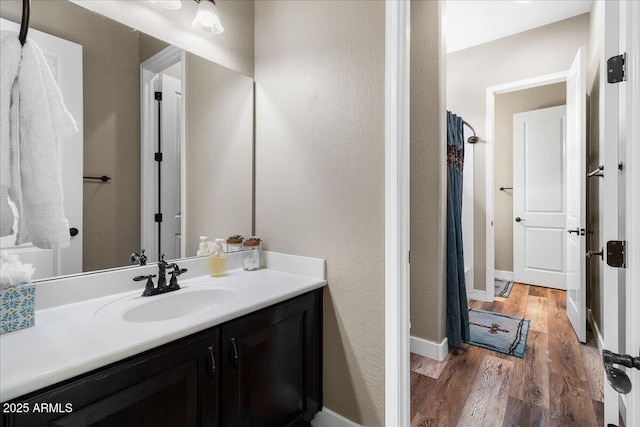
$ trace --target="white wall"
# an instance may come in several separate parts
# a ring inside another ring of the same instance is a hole
[[[464,143],[465,149],[463,173],[463,191],[462,214],[463,251],[465,268],[465,282],[468,292],[474,288],[474,189],[474,145],[467,142],[469,137],[473,135],[473,132],[465,126],[464,129]]]

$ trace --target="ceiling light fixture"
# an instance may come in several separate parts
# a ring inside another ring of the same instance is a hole
[[[221,23],[214,0],[195,0],[199,5],[194,19],[192,23],[193,27],[201,31],[212,34],[217,34],[222,33],[224,29]]]
[[[157,6],[161,7],[165,9],[174,10],[180,9],[182,6],[182,4],[180,0],[148,0],[152,3]]]

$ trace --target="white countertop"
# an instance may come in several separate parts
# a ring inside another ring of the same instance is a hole
[[[232,291],[236,296],[232,300],[213,306],[211,310],[173,319],[154,322],[127,322],[111,308],[120,304],[120,300],[138,298],[144,286],[142,281],[138,289],[39,310],[36,313],[36,327],[0,335],[0,401],[4,402],[140,353],[288,299],[325,286],[327,282],[322,279],[268,268],[245,273],[242,269],[230,271],[226,277],[217,278],[202,276],[180,281],[181,290],[153,297],[144,298],[145,302],[158,298],[170,298],[172,294],[192,292],[196,290],[221,289]],[[113,316],[104,313],[109,310],[113,312]]]

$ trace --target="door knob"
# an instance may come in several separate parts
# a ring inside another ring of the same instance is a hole
[[[625,372],[618,368],[613,367],[613,364],[621,365],[630,368],[640,369],[640,357],[633,357],[629,355],[620,355],[607,350],[603,350],[603,360],[608,381],[612,388],[619,393],[624,394],[628,394],[632,388],[631,382]]]
[[[525,220],[519,217],[517,217],[516,216],[515,221],[518,222],[524,221]]]
[[[571,229],[566,231],[570,234],[573,233],[577,233],[575,234],[580,235],[580,228],[575,228],[577,229]]]
[[[73,227],[69,229],[70,235],[72,237],[73,237],[79,234],[79,230],[77,228]]]

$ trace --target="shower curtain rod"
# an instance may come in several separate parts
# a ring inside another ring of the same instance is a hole
[[[470,128],[473,132],[473,136],[469,137],[468,139],[468,143],[473,144],[477,143],[479,141],[479,137],[476,134],[476,132],[474,128],[467,122],[463,120],[463,124]]]

